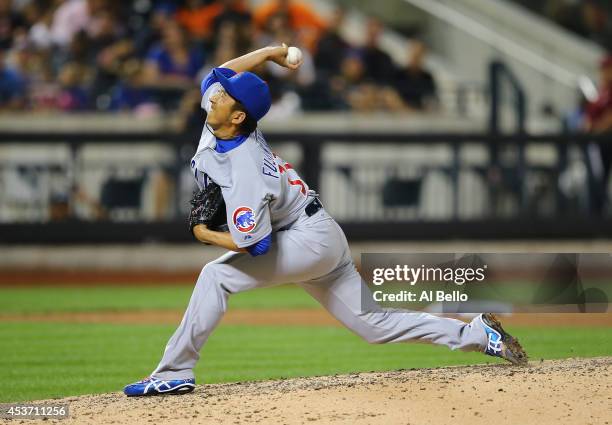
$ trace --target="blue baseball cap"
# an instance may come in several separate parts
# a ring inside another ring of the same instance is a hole
[[[230,78],[225,77],[219,70],[215,69],[212,71],[219,82],[229,95],[241,103],[252,117],[258,121],[269,111],[271,104],[271,96],[267,83],[253,73],[249,72],[238,73]]]

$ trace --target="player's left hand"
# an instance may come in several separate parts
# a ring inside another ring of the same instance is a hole
[[[227,227],[226,208],[221,189],[215,182],[209,182],[206,188],[195,192],[190,202],[192,207],[188,219],[188,223],[190,231],[193,235],[195,226],[202,225],[206,225],[206,228],[216,231],[228,231]]]
[[[280,46],[271,47],[271,53],[269,59],[270,60],[282,66],[292,70],[296,70],[303,64],[303,59],[299,61],[299,62],[295,64],[291,64],[287,62],[288,46],[284,43]]]

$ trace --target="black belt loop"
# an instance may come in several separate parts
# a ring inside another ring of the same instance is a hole
[[[305,211],[308,217],[310,217],[319,211],[323,207],[318,197],[316,197],[305,207]]]

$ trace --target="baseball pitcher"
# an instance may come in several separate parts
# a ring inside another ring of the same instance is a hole
[[[226,248],[229,252],[203,267],[181,323],[168,342],[161,360],[149,377],[125,387],[124,393],[129,396],[144,396],[167,393],[187,393],[195,388],[194,370],[201,348],[222,318],[232,294],[256,288],[291,282],[297,283],[344,325],[369,343],[427,342],[467,351],[480,351],[519,364],[526,363],[527,357],[517,340],[505,332],[493,314],[481,314],[470,323],[419,312],[390,312],[379,309],[376,305],[362,306],[361,293],[368,290],[353,263],[345,235],[333,218],[326,212],[316,194],[289,164],[272,152],[256,124],[270,109],[271,100],[268,85],[250,70],[269,60],[294,71],[302,64],[288,59],[288,46],[263,48],[229,61],[212,71],[201,83],[202,107],[208,114],[195,155],[190,163],[192,173],[204,195],[194,198],[189,228],[200,242]],[[218,227],[216,206],[222,206],[222,223],[228,231]]]

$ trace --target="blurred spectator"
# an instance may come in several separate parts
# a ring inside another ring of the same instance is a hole
[[[199,76],[205,76],[215,67],[237,57],[247,53],[253,49],[253,40],[241,38],[240,34],[236,27],[236,23],[230,21],[226,21],[220,25],[217,35],[218,39],[214,46],[211,57],[201,71]]]
[[[89,46],[90,40],[85,31],[79,31],[73,36],[68,45],[63,48],[52,49],[53,55],[51,56],[52,66],[56,75],[65,64],[73,62],[78,63],[83,66],[83,68],[93,65],[92,60],[93,53]]]
[[[185,6],[178,11],[176,17],[177,21],[186,28],[189,33],[194,39],[208,41],[210,44],[214,44],[213,40],[218,32],[220,27],[224,22],[228,21],[236,23],[238,31],[251,31],[247,28],[251,26],[251,15],[243,0],[219,0],[207,5],[203,0],[187,0]]]
[[[596,101],[592,102],[587,107],[587,119],[586,123],[588,131],[596,133],[603,133],[612,130],[612,55],[607,55],[602,61],[600,65],[600,84],[599,95]]]
[[[111,94],[111,100],[110,109],[116,111],[134,110],[137,115],[142,110],[143,106],[150,105],[153,101],[150,92],[143,86],[142,75],[142,65],[140,61],[136,59],[130,59],[122,64],[119,71],[121,78],[119,82],[113,87]]]
[[[394,68],[390,58],[378,45],[382,26],[378,21],[370,20],[367,27],[367,43],[357,50],[339,35],[345,12],[338,7],[328,25],[308,4],[289,0],[269,0],[263,3],[246,0],[145,0],[123,2],[116,0],[0,0],[0,43],[3,51],[1,104],[3,109],[57,110],[73,112],[90,109],[115,111],[126,110],[145,115],[158,114],[163,110],[198,111],[194,96],[187,93],[197,87],[198,79],[211,68],[250,51],[257,45],[289,44],[301,47],[304,55],[302,67],[295,74],[276,66],[262,67],[259,71],[269,84],[274,101],[274,114],[285,116],[299,110],[362,109],[404,110],[410,99],[405,103],[394,88]],[[404,82],[396,85],[405,97],[409,78],[400,73],[396,76]],[[189,128],[190,117],[188,112],[181,127]],[[260,4],[252,15],[250,4]],[[259,30],[256,34],[254,22]]]
[[[46,10],[36,9],[30,13],[36,13],[36,18],[29,30],[28,37],[31,44],[38,49],[49,49],[52,45],[52,34],[51,30],[55,11],[55,7],[50,7]]]
[[[612,49],[612,22],[610,18],[610,12],[612,6],[608,0],[586,0],[572,1],[548,0],[545,4],[538,7],[536,2],[521,0],[522,4],[548,16],[559,24],[583,37],[589,38],[609,49]]]
[[[302,46],[291,29],[287,15],[283,13],[278,13],[269,17],[266,28],[266,33],[260,38],[259,43],[262,47],[268,45],[279,45],[283,43],[295,46],[300,47],[303,55],[303,63],[298,70],[294,72],[270,62],[266,63],[267,72],[275,78],[283,81],[286,86],[295,88],[295,86],[306,87],[313,83],[315,78],[315,74],[314,63],[311,54]]]
[[[202,97],[199,88],[188,91],[182,99],[177,111],[177,119],[174,124],[174,128],[177,132],[182,134],[191,135],[194,139],[198,138],[202,130],[203,123],[206,119],[206,111],[201,108],[201,101]]]
[[[162,29],[162,42],[153,46],[149,51],[146,58],[143,78],[145,83],[151,87],[166,88],[190,88],[193,84],[195,78],[204,64],[203,50],[191,47],[183,29],[177,22],[170,22]]]
[[[34,75],[31,75],[30,94],[29,96],[30,108],[35,111],[46,111],[56,109],[57,99],[59,95],[60,88],[50,63],[48,52],[38,52],[34,59],[28,63],[38,62],[38,69]]]
[[[152,46],[146,56],[142,76],[142,85],[147,88],[154,97],[161,108],[166,110],[177,108],[185,91],[191,89],[197,82],[197,77],[205,63],[204,52],[202,48],[192,46],[183,28],[175,21],[170,21],[162,30],[162,38],[160,42]]]
[[[16,70],[6,66],[4,53],[3,49],[0,49],[0,110],[13,110],[23,108],[26,102],[26,90],[27,86],[26,81],[22,75]]]
[[[59,46],[67,46],[78,32],[87,30],[91,21],[92,12],[91,8],[97,7],[102,0],[63,0],[55,12],[53,18],[53,22],[51,28],[52,41]]]
[[[121,75],[120,71],[123,63],[134,51],[134,43],[129,39],[124,38],[125,29],[119,24],[117,15],[110,10],[106,10],[100,13],[99,25],[95,33],[90,36],[88,49],[92,52],[92,57],[90,61],[95,64],[95,75],[90,90],[90,94],[92,102],[98,109],[106,109],[109,105],[109,94],[115,85],[119,83]]]
[[[176,9],[172,4],[160,3],[154,3],[147,1],[145,2],[136,2],[135,5],[147,5],[147,7],[135,7],[131,10],[127,12],[129,16],[129,26],[131,38],[134,44],[135,52],[138,56],[142,57],[146,55],[152,45],[156,43],[160,40],[163,29],[174,21]]]
[[[558,21],[569,29],[584,37],[589,38],[603,45],[609,46],[611,34],[610,29],[610,20],[606,11],[599,2],[592,0],[583,0],[582,2],[559,9]]]
[[[6,53],[5,66],[20,75],[27,84],[28,91],[30,91],[32,85],[36,80],[40,78],[40,73],[43,72],[44,62],[47,56],[40,54],[34,49],[28,46],[27,42],[21,42],[14,45],[12,49]]]
[[[409,57],[407,66],[403,69],[399,69],[395,78],[395,85],[401,97],[410,107],[421,110],[433,108],[436,97],[436,87],[434,79],[431,73],[424,68],[424,61],[426,50],[424,43],[417,41],[413,41],[409,46]]]
[[[587,105],[585,127],[588,132],[599,134],[606,134],[609,136],[605,142],[599,144],[602,163],[601,178],[593,200],[593,207],[597,212],[602,213],[607,203],[608,193],[608,183],[612,162],[612,55],[608,55],[601,63],[600,68],[600,78],[601,80],[598,98],[593,102]]]
[[[340,74],[332,79],[331,85],[332,101],[337,104],[356,111],[365,112],[369,112],[378,110],[393,111],[404,111],[408,109],[396,91],[391,87],[380,84],[375,80],[367,78],[365,61],[363,51],[356,49],[348,51],[341,64],[341,70]]]
[[[582,5],[582,20],[584,28],[583,36],[590,38],[608,49],[612,49],[612,21],[609,14],[606,11],[601,3],[593,0],[585,0]]]
[[[184,6],[177,11],[176,15],[176,19],[189,33],[193,37],[197,39],[202,39],[206,38],[211,34],[212,22],[219,8],[219,4],[207,5],[204,0],[186,0]]]
[[[264,33],[260,34],[258,42],[259,46],[286,44],[300,47],[303,55],[302,64],[298,70],[294,72],[270,62],[264,65],[263,76],[269,84],[272,100],[272,106],[269,113],[271,117],[280,118],[286,118],[302,110],[302,99],[315,94],[310,89],[316,77],[313,59],[308,50],[300,42],[290,26],[287,14],[283,13],[277,13],[269,17]]]
[[[11,48],[14,38],[17,34],[18,30],[25,30],[25,23],[21,14],[16,13],[13,9],[11,0],[0,0],[0,50],[6,50]]]
[[[351,49],[346,52],[340,64],[340,73],[332,78],[330,82],[330,88],[331,102],[339,109],[345,109],[350,108],[351,104],[349,98],[351,94],[351,90],[355,90],[362,84],[366,82],[365,75],[365,66],[363,56],[359,50],[355,49]]]
[[[252,40],[253,34],[252,15],[245,6],[244,8],[243,0],[218,0],[223,6],[219,14],[214,18],[212,26],[213,35],[212,42],[216,45],[220,39],[219,34],[220,28],[224,25],[229,23],[234,25],[235,30],[239,43],[243,43],[247,40]]]
[[[395,67],[391,58],[387,53],[380,48],[380,37],[384,28],[379,20],[374,18],[370,18],[367,23],[366,32],[366,42],[363,49],[364,61],[366,65],[366,76],[378,82],[391,85],[395,72]]]
[[[189,33],[193,38],[202,40],[207,39],[212,35],[212,24],[215,18],[221,11],[222,6],[219,2],[208,5],[204,0],[187,0],[185,5],[179,9],[176,15],[177,20]]]
[[[340,30],[343,24],[345,16],[345,10],[339,6],[335,10],[332,18],[326,31],[324,31],[319,40],[316,49],[314,60],[317,71],[323,72],[328,75],[332,75],[337,74],[340,70],[340,65],[344,56],[345,51],[350,47],[349,43],[340,35]]]
[[[109,9],[105,9],[100,11],[93,27],[88,31],[89,41],[89,47],[92,51],[95,54],[121,40],[125,35],[124,30],[120,24],[115,13],[114,13]]]
[[[86,76],[86,71],[83,66],[77,63],[67,63],[60,71],[58,78],[61,88],[57,101],[58,108],[65,111],[81,111],[87,109],[89,102],[87,92],[84,87]]]
[[[272,0],[256,8],[253,16],[255,24],[258,29],[263,30],[268,26],[268,22],[271,17],[275,15],[282,14],[286,15],[291,29],[296,32],[301,45],[306,46],[310,51],[315,48],[318,38],[327,26],[324,19],[317,14],[310,6],[303,3],[291,0]]]

